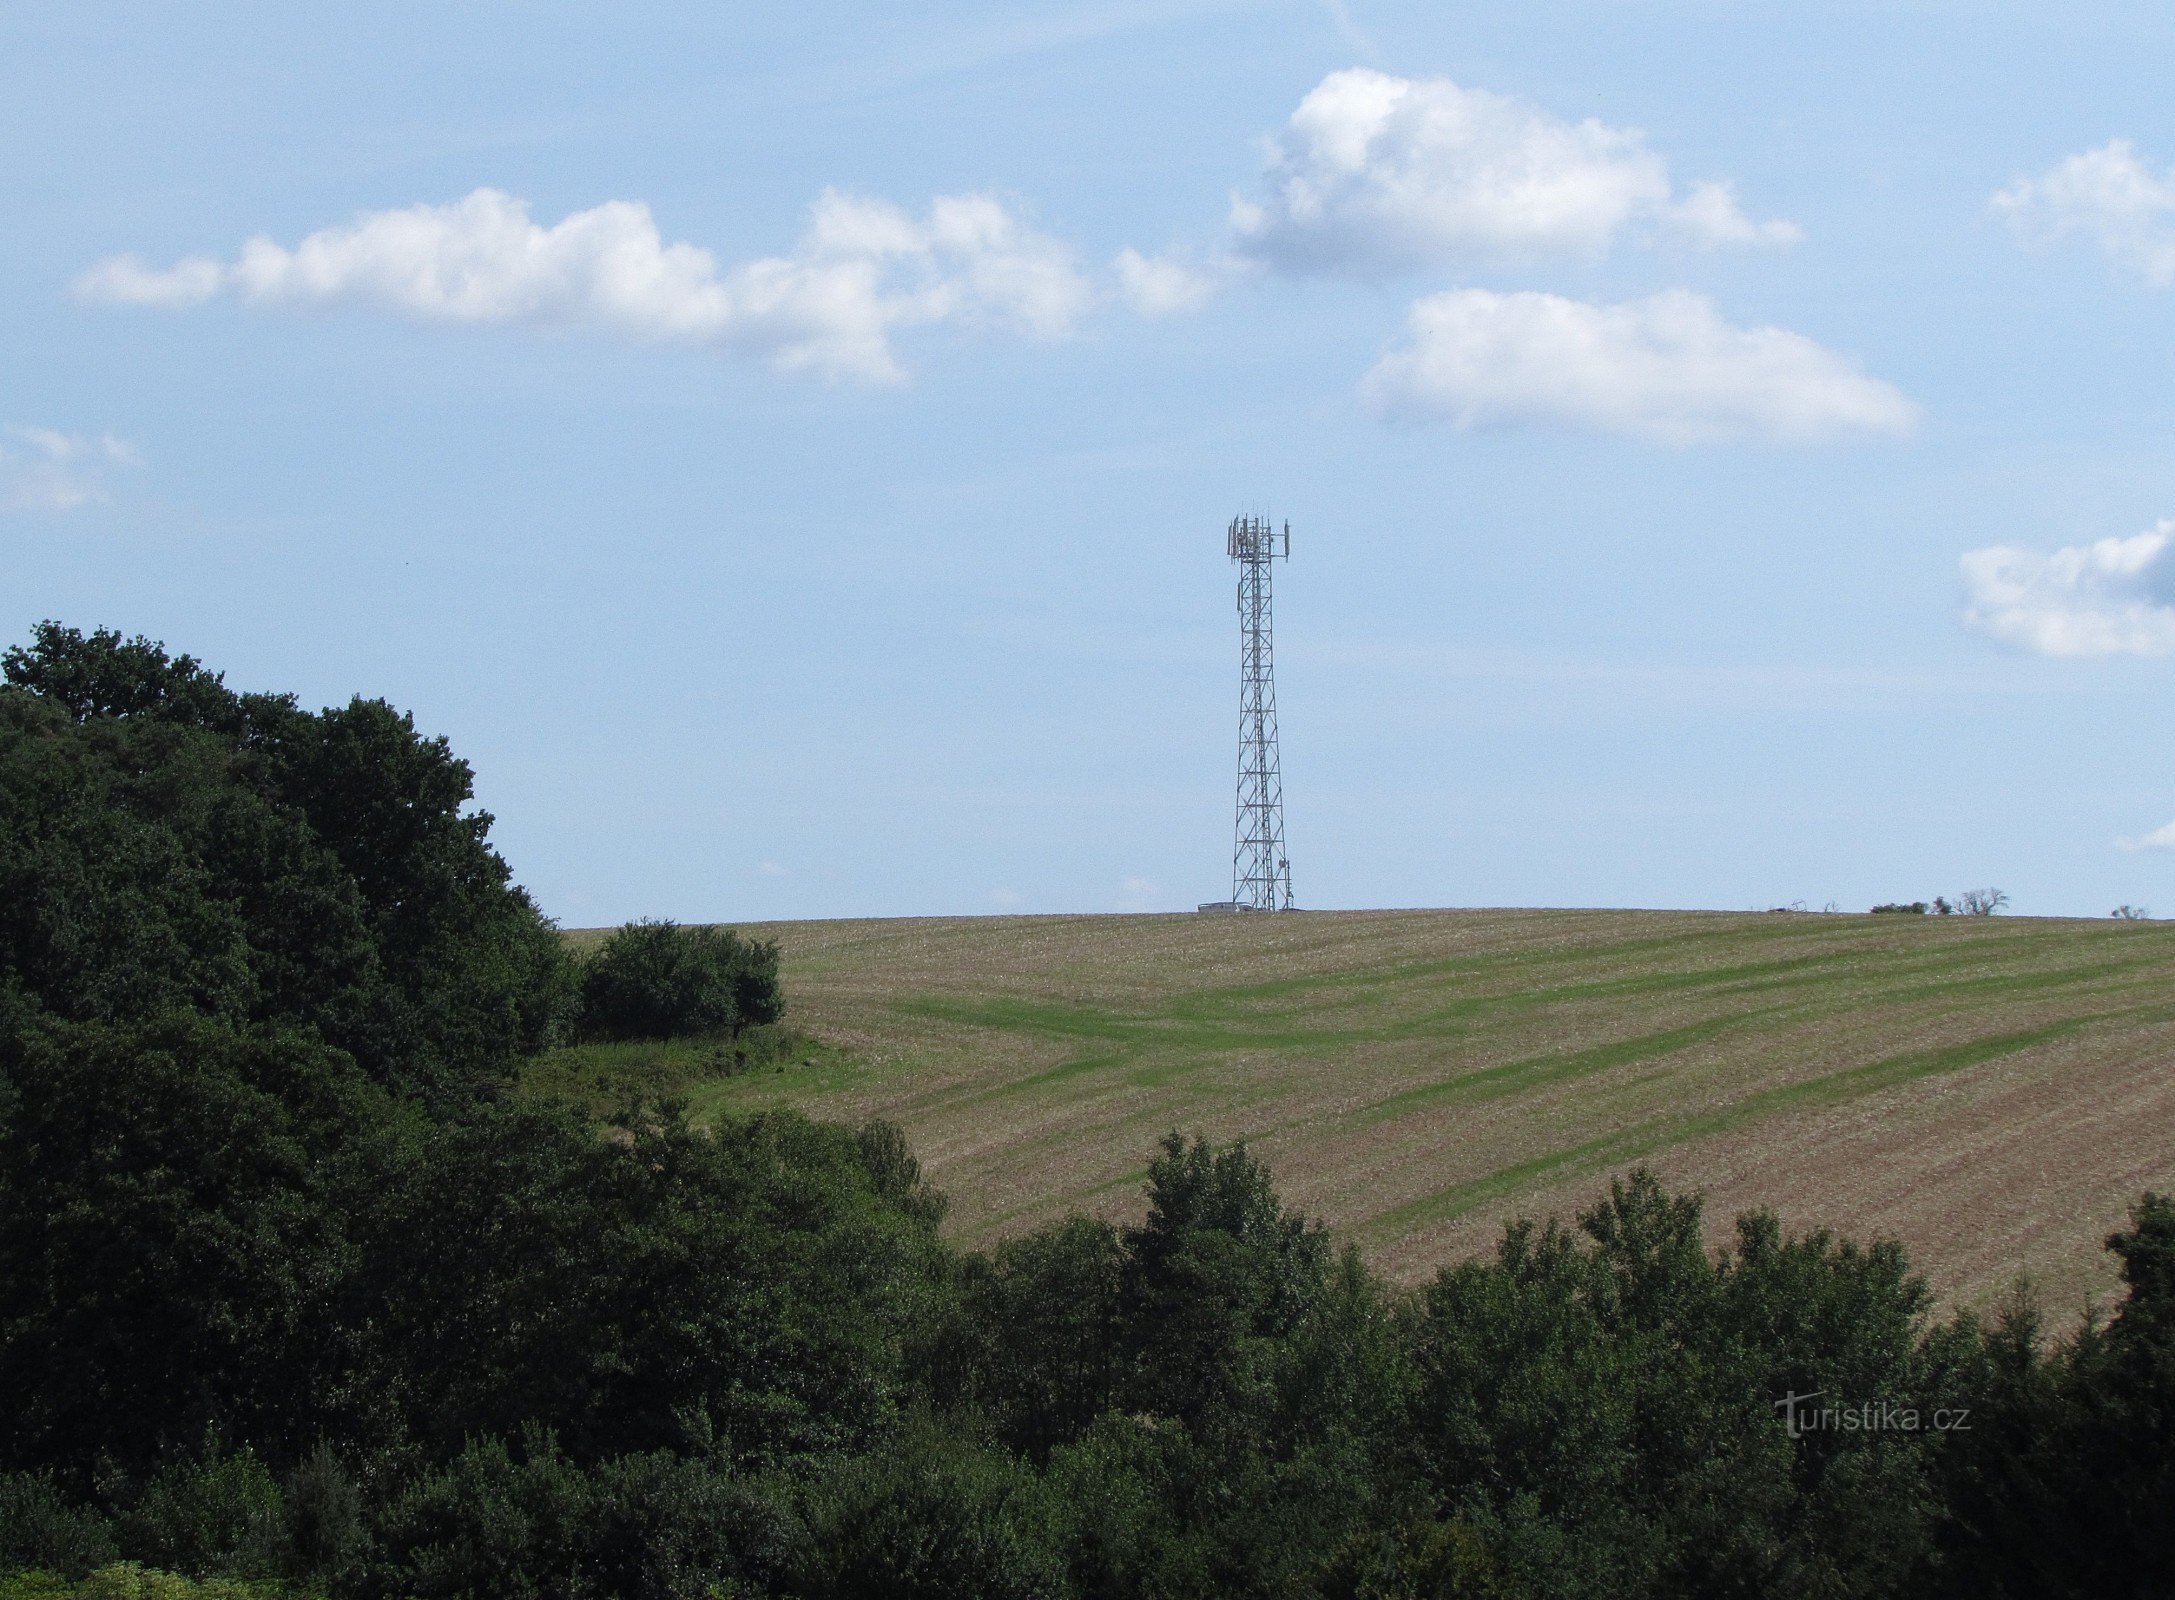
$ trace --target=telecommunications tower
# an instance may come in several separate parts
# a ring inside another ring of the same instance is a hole
[[[1286,855],[1273,660],[1271,563],[1290,554],[1290,532],[1287,520],[1280,538],[1268,519],[1240,516],[1228,528],[1228,553],[1238,566],[1237,605],[1242,634],[1240,734],[1232,902],[1236,909],[1272,911],[1292,909],[1290,870]]]

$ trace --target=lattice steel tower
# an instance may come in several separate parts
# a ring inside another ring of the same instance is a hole
[[[1238,566],[1237,604],[1242,636],[1240,740],[1232,900],[1241,909],[1275,911],[1292,908],[1290,869],[1286,855],[1273,660],[1271,563],[1279,557],[1289,558],[1290,533],[1287,521],[1280,537],[1268,519],[1240,516],[1228,528],[1228,552]]]

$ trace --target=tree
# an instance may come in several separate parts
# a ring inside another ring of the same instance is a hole
[[[1943,1592],[1986,1597],[2157,1595],[2175,1591],[2175,1548],[2167,1537],[2167,1512],[2175,1496],[2175,1200],[2148,1193],[2132,1212],[2131,1226],[2108,1237],[2107,1246],[2120,1257],[2129,1297],[2108,1325],[2089,1325],[2052,1352],[2042,1351],[2036,1312],[2027,1302],[2010,1310],[1989,1344],[1987,1376],[1970,1431],[1957,1434],[1945,1492]]]
[[[1121,1339],[1126,1365],[1122,1391],[1127,1407],[1200,1424],[1219,1411],[1256,1402],[1269,1374],[1266,1359],[1272,1342],[1290,1334],[1323,1293],[1330,1256],[1327,1238],[1320,1226],[1282,1208],[1264,1166],[1240,1143],[1218,1151],[1172,1132],[1149,1170],[1147,1220],[1124,1234],[1125,1260],[1121,1276]]]
[[[1608,1198],[1580,1216],[1578,1228],[1511,1226],[1494,1260],[1446,1269],[1427,1293],[1418,1353],[1422,1384],[1410,1419],[1437,1502],[1451,1508],[1510,1569],[1546,1592],[1634,1594],[1891,1593],[1917,1570],[1932,1537],[1934,1444],[1930,1429],[1792,1435],[1775,1402],[1814,1391],[1931,1415],[1953,1382],[1946,1346],[1921,1337],[1927,1295],[1892,1244],[1861,1252],[1817,1234],[1791,1240],[1760,1213],[1740,1220],[1736,1253],[1716,1260],[1705,1249],[1697,1198],[1669,1195],[1643,1170],[1612,1184]]]
[[[306,1029],[356,1057],[378,1080],[433,1099],[487,1093],[552,1035],[570,1000],[568,968],[555,934],[488,844],[489,814],[466,810],[473,784],[468,766],[380,700],[308,715],[288,696],[237,696],[191,658],[102,630],[87,636],[43,623],[30,647],[8,651],[0,694],[0,970],[43,1011],[72,1020],[142,1022],[175,1007],[237,1023]]]
[[[957,1337],[971,1345],[966,1395],[990,1413],[1003,1440],[1041,1464],[1053,1449],[1078,1439],[1113,1402],[1118,1374],[1121,1276],[1125,1261],[1117,1230],[1098,1218],[1073,1217],[999,1244],[990,1254],[967,1260]]]
[[[392,1411],[400,1429],[442,1460],[471,1436],[509,1437],[529,1423],[546,1426],[577,1461],[688,1445],[713,1434],[730,1461],[752,1468],[867,1445],[918,1389],[908,1366],[945,1310],[944,1256],[927,1208],[881,1187],[854,1132],[782,1112],[692,1129],[668,1115],[606,1139],[566,1108],[514,1104],[477,1108],[456,1120],[395,1126],[346,1157],[345,1200],[359,1260],[342,1287],[338,1320],[370,1334],[355,1387]]]
[[[775,944],[743,940],[732,931],[706,927],[682,927],[670,921],[641,921],[621,927],[582,967],[580,982],[582,1032],[601,1039],[661,1039],[738,1031],[750,1024],[775,1021],[782,1012],[777,975],[778,953]]]
[[[208,671],[190,655],[169,657],[162,645],[141,636],[126,640],[115,630],[97,629],[87,637],[54,621],[34,625],[32,645],[10,647],[0,658],[0,674],[9,684],[61,707],[76,723],[103,717],[148,717],[229,734],[240,734],[245,721],[239,698],[225,688],[222,676]]]
[[[915,1418],[892,1447],[878,1455],[840,1460],[814,1484],[807,1500],[808,1536],[796,1554],[793,1590],[814,1600],[1059,1600],[1071,1590],[1062,1549],[1066,1518],[1048,1482],[1014,1458],[947,1432],[927,1418]]]
[[[0,1464],[86,1473],[101,1459],[128,1471],[147,1470],[171,1451],[196,1449],[210,1429],[279,1449],[309,1436],[336,1386],[325,1364],[328,1304],[349,1263],[338,1207],[328,1195],[324,1154],[369,1115],[374,1092],[345,1056],[305,1037],[244,1038],[215,1022],[179,1014],[145,1025],[44,1022],[0,1031],[9,1112],[0,1123]]]

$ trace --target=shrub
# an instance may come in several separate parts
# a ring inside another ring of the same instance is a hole
[[[183,1576],[131,1562],[106,1564],[75,1582],[46,1571],[24,1571],[0,1576],[0,1600],[281,1600],[293,1592],[273,1584],[217,1578],[195,1582]]]
[[[818,1482],[809,1496],[808,1535],[800,1547],[797,1590],[817,1600],[1052,1600],[1070,1593],[1063,1553],[1066,1531],[1060,1506],[1048,1482],[1008,1453],[987,1450],[920,1420],[880,1456],[841,1461]]]
[[[161,1568],[198,1575],[214,1573],[252,1577],[267,1577],[279,1567],[285,1517],[281,1491],[264,1463],[248,1448],[227,1452],[215,1438],[207,1441],[199,1457],[170,1462],[152,1476],[138,1505],[122,1522],[123,1541],[130,1553]]]
[[[25,1591],[25,1600],[281,1600],[293,1593],[275,1584],[218,1577],[195,1581],[174,1573],[125,1561],[100,1568],[75,1585],[56,1589]]]
[[[444,1472],[425,1474],[390,1507],[385,1528],[387,1554],[364,1587],[371,1593],[407,1600],[664,1600],[742,1593],[743,1581],[764,1582],[784,1560],[798,1528],[765,1481],[736,1479],[707,1462],[661,1452],[611,1459],[586,1472],[574,1466],[547,1432],[531,1428],[512,1449],[499,1440],[472,1441]]]
[[[285,1496],[284,1561],[292,1575],[335,1583],[354,1572],[369,1548],[368,1509],[362,1487],[325,1442],[320,1441],[301,1461],[287,1479]]]
[[[69,1577],[79,1576],[114,1559],[118,1552],[109,1523],[94,1510],[70,1504],[49,1473],[11,1473],[0,1476],[0,1571],[29,1567]],[[9,1600],[1,1590],[0,1600]]]
[[[1898,914],[1927,915],[1929,907],[1923,900],[1905,903],[1897,902],[1877,904],[1871,908],[1871,914]]]
[[[702,927],[682,927],[668,920],[630,923],[608,939],[581,971],[581,1028],[587,1036],[603,1039],[660,1039],[738,1031],[745,1025],[775,1021],[782,1011],[777,982],[777,946],[743,939],[731,931]]]

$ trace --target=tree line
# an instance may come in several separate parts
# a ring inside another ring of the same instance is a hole
[[[7,656],[0,694],[0,1575],[0,1596],[196,1594],[670,1600],[693,1596],[1198,1597],[2160,1595],[2175,1583],[2175,1203],[2147,1195],[2112,1240],[2128,1291],[2114,1315],[2053,1339],[2021,1300],[1996,1318],[1938,1317],[1899,1247],[1787,1233],[1757,1212],[1717,1246],[1696,1202],[1635,1171],[1572,1224],[1515,1224],[1493,1254],[1403,1291],[1284,1203],[1250,1151],[1171,1136],[1154,1155],[1138,1225],[1074,1217],[975,1253],[941,1237],[942,1206],[898,1130],[767,1114],[694,1127],[672,1103],[625,1108],[610,1126],[512,1092],[522,1064],[556,1037],[720,1033],[777,1017],[776,950],[726,936],[642,924],[577,962],[492,849],[465,764],[382,701],[306,713],[291,697],[235,694],[200,664],[145,641],[47,626]]]

